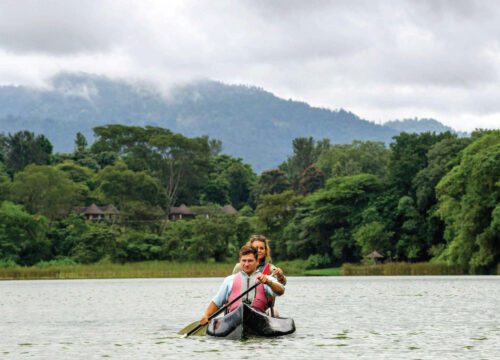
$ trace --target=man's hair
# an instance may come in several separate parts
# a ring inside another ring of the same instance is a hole
[[[239,253],[239,257],[241,258],[241,257],[246,255],[253,254],[256,259],[257,259],[258,255],[257,249],[254,248],[248,245],[243,245],[245,246],[242,246]]]

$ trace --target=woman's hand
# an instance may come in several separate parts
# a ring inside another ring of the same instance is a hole
[[[282,282],[283,281],[285,277],[284,276],[283,270],[280,268],[276,268],[274,272],[279,282]]]

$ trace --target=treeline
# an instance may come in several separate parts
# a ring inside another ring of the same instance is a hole
[[[468,273],[490,273],[495,271],[500,259],[500,130],[477,131],[465,139],[450,133],[399,134],[388,148],[382,143],[355,141],[351,144],[333,145],[327,140],[316,141],[311,138],[298,138],[293,141],[293,154],[277,168],[257,175],[242,160],[221,153],[222,142],[206,137],[189,138],[162,128],[111,125],[93,128],[96,140],[90,147],[82,134],[76,134],[74,153],[53,153],[51,144],[44,136],[25,131],[0,136],[0,265],[32,265],[43,261],[91,263],[105,259],[117,262],[153,260],[219,261],[234,260],[239,246],[253,233],[264,233],[272,239],[274,260],[307,259],[310,268],[335,266],[348,262],[362,262],[367,254],[375,250],[389,261],[436,261],[460,266]],[[168,220],[169,209],[182,204],[215,209],[229,203],[239,210],[237,215],[212,212],[212,216],[172,221]],[[88,221],[73,212],[75,208],[92,204],[113,204],[121,213],[115,221]]]

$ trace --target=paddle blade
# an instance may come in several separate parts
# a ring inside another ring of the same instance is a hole
[[[269,275],[270,273],[270,263],[269,263],[267,264],[266,264],[262,272],[265,275]]]
[[[188,325],[177,333],[180,335],[184,335],[188,333],[199,325],[199,321],[196,321]],[[207,326],[206,325],[201,327],[199,329],[190,335],[191,336],[202,336],[206,335]]]

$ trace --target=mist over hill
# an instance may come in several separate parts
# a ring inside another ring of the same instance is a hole
[[[87,74],[61,74],[51,79],[51,87],[47,89],[37,89],[20,86],[0,86],[0,132],[8,133],[26,129],[46,135],[54,145],[55,150],[65,152],[73,150],[75,134],[80,131],[92,142],[92,130],[93,126],[115,123],[144,126],[151,125],[164,127],[188,136],[206,135],[223,141],[223,152],[243,159],[254,166],[256,172],[274,167],[286,159],[292,150],[291,143],[294,138],[308,136],[318,139],[328,138],[333,143],[350,143],[354,140],[374,140],[389,143],[392,137],[403,131],[439,131],[445,126],[434,120],[421,123],[415,120],[394,122],[379,125],[362,119],[350,112],[343,110],[333,110],[311,107],[307,103],[282,99],[260,88],[240,85],[228,85],[214,81],[200,81],[176,87],[166,96],[152,86],[124,82]]]

